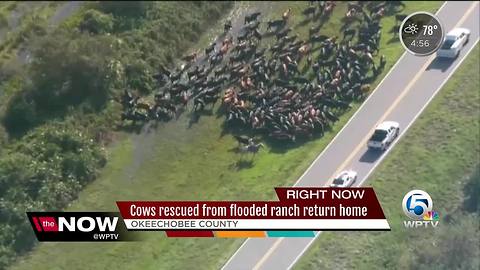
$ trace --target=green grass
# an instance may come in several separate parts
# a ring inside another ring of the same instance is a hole
[[[228,151],[236,146],[236,141],[230,136],[221,137],[218,128],[224,119],[213,117],[203,117],[198,124],[188,128],[188,120],[186,116],[177,121],[165,124],[156,134],[147,134],[121,140],[109,150],[110,161],[98,180],[85,188],[78,199],[68,210],[96,209],[101,210],[116,210],[115,200],[186,200],[190,199],[235,200],[274,199],[273,186],[290,185],[306,168],[319,152],[314,150],[323,149],[333,136],[344,123],[340,123],[323,139],[310,142],[303,146],[284,153],[275,153],[264,151],[257,156],[253,168],[237,169],[238,154]],[[123,269],[184,269],[191,265],[202,265],[206,270],[219,265],[241,244],[242,239],[166,239],[161,232],[147,233],[148,239],[140,243],[100,244],[49,243],[41,244],[28,260],[26,264],[21,263],[12,269],[29,269],[31,262],[44,269],[97,269],[110,264]],[[189,258],[171,260],[167,258],[176,258],[187,247],[196,250],[208,252],[210,256],[199,256],[199,254],[184,254]],[[54,263],[46,257],[55,254],[62,254],[65,250],[77,254],[73,257],[57,256]],[[105,255],[88,264],[84,259],[100,253]],[[129,253],[127,257],[122,256],[124,252]]]
[[[230,135],[222,136],[221,126],[223,122],[223,116],[203,116],[198,123],[188,128],[188,113],[184,114],[179,120],[161,125],[156,132],[132,136],[122,135],[113,146],[109,147],[109,162],[99,178],[84,189],[77,200],[66,211],[83,210],[116,210],[115,200],[191,200],[195,199],[214,200],[251,200],[274,199],[273,187],[292,185],[314,159],[348,120],[360,104],[354,104],[352,109],[345,113],[341,118],[323,138],[311,141],[297,147],[282,151],[270,148],[263,151],[255,158],[253,167],[237,168],[239,157],[233,150],[237,144]],[[110,243],[106,244],[72,243],[42,243],[30,254],[21,259],[12,269],[100,269],[111,267],[122,269],[214,269],[220,267],[242,243],[244,239],[167,239],[162,232],[145,233],[145,241],[140,243]],[[385,18],[381,53],[386,54],[388,61],[385,73],[404,51],[398,42],[387,44],[393,19]],[[288,5],[295,9],[291,24],[296,26],[301,19],[300,11],[309,3],[303,2],[276,2],[267,6],[265,12],[273,12],[277,18]],[[343,3],[338,6],[330,22],[323,27],[322,34],[333,34],[339,27],[338,19],[345,12]],[[441,2],[408,3],[405,12],[421,9],[433,11],[440,6]],[[203,46],[213,38],[210,32],[197,43]],[[309,25],[295,29],[304,37]],[[254,5],[255,3],[237,3],[237,5]],[[212,28],[219,29],[222,23],[218,23]]]
[[[465,61],[394,149],[371,177],[370,183],[374,188],[391,227],[391,232],[350,232],[340,233],[324,232],[299,262],[295,269],[374,269],[378,268],[399,269],[408,269],[412,258],[418,250],[414,249],[411,243],[434,243],[438,236],[432,230],[410,231],[405,229],[402,222],[405,218],[400,206],[403,196],[412,189],[421,189],[427,191],[434,201],[434,210],[439,212],[441,226],[447,226],[445,218],[448,215],[455,216],[457,211],[462,208],[465,184],[479,163],[480,144],[480,128],[478,117],[480,113],[479,74],[479,47],[478,44]],[[475,239],[474,234],[466,237]],[[478,235],[478,212],[477,214],[477,233]],[[476,245],[480,244],[477,236]],[[427,244],[427,248],[435,248]]]

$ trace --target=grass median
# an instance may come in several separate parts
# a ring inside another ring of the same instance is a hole
[[[480,127],[478,119],[480,112],[479,46],[477,45],[451,78],[388,156],[372,175],[368,184],[374,188],[391,227],[391,232],[324,232],[297,264],[295,269],[417,269],[479,269],[479,244],[480,235],[478,219],[478,204],[475,212],[465,205],[466,198],[472,199],[478,195],[478,174],[480,146]],[[440,228],[435,230],[431,228],[427,229],[408,230],[403,227],[404,214],[400,206],[403,196],[412,189],[421,189],[427,191],[434,201],[434,210],[440,213]],[[462,224],[462,219],[473,224]],[[459,258],[463,258],[461,262],[455,263]],[[477,191],[471,188],[477,186]]]

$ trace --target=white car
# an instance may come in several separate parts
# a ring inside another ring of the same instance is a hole
[[[437,56],[441,58],[455,58],[459,56],[460,51],[468,41],[470,36],[470,30],[465,28],[455,28],[449,32],[448,32],[441,47],[437,52]]]
[[[373,134],[369,140],[367,144],[368,148],[374,150],[380,150],[384,151],[398,136],[400,131],[399,123],[392,121],[385,121],[377,126]]]
[[[330,187],[343,188],[352,186],[352,185],[357,179],[357,172],[356,172],[352,170],[346,170],[348,171],[343,171],[335,178],[330,186]]]

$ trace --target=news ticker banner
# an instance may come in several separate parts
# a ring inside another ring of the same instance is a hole
[[[27,214],[39,241],[82,241],[123,241],[134,240],[133,233],[140,231],[165,231],[168,237],[315,237],[316,231],[335,230],[347,230],[351,231],[366,230],[376,231],[381,230],[391,230],[373,188],[290,188],[275,188],[279,201],[117,201],[120,213],[78,212],[54,212],[46,213],[32,212]]]

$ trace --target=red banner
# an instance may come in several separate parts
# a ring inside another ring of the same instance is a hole
[[[275,188],[279,201],[118,201],[117,204],[123,219],[168,219],[236,219],[311,219],[386,219],[373,189],[369,188],[285,188]]]

